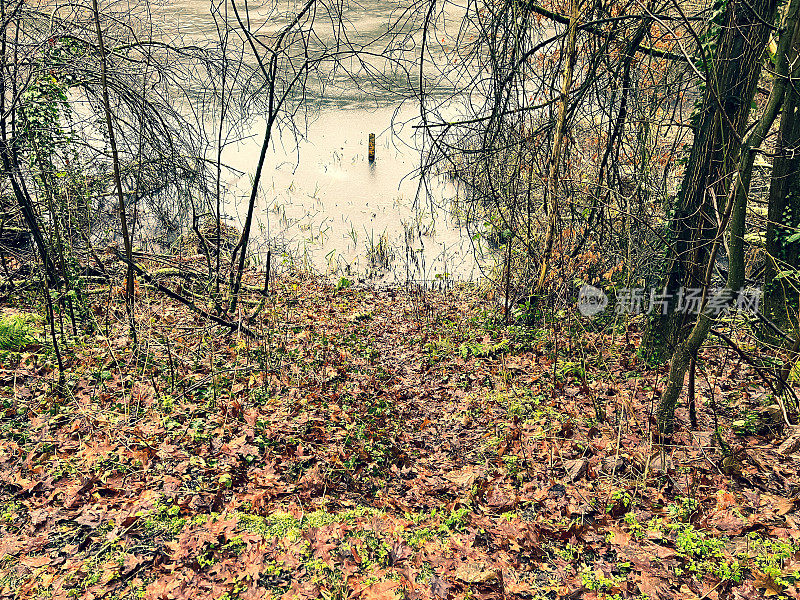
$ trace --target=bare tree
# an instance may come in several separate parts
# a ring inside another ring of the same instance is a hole
[[[420,16],[431,40],[442,40],[441,62],[421,70],[419,91],[427,147],[423,171],[429,175],[451,174],[462,187],[462,210],[468,223],[479,228],[490,221],[488,242],[505,246],[505,272],[517,274],[506,278],[506,291],[517,297],[547,288],[569,295],[576,263],[583,260],[589,245],[603,242],[612,255],[583,268],[588,278],[642,246],[651,257],[659,252],[659,232],[650,230],[654,203],[660,206],[671,192],[670,163],[680,147],[697,81],[684,75],[693,72],[678,43],[664,41],[682,27],[679,14],[670,2],[573,4],[548,8],[525,2],[467,3],[460,28],[447,29],[448,9],[437,3],[438,18]],[[645,265],[647,254],[638,253],[637,265]],[[441,94],[448,83],[454,88],[451,94]],[[428,53],[428,61],[435,64],[437,53]],[[630,227],[632,222],[648,224],[642,227]],[[665,92],[675,90],[672,99]]]
[[[29,234],[59,304],[66,308],[76,330],[76,301],[80,306],[87,273],[108,274],[94,248],[119,241],[125,246],[127,299],[133,302],[133,251],[136,239],[149,240],[164,232],[172,236],[197,202],[208,203],[215,177],[206,156],[208,145],[202,111],[196,112],[207,72],[244,82],[239,87],[245,94],[250,81],[233,54],[221,61],[224,49],[212,40],[182,39],[170,31],[154,28],[146,1],[133,11],[130,3],[98,2],[55,4],[2,0],[2,56],[0,67],[0,151],[4,183],[11,188],[19,216]],[[34,262],[24,260],[20,269],[31,269]]]

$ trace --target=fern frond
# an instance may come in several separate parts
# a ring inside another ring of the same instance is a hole
[[[27,346],[37,342],[38,341],[35,334],[35,323],[39,320],[38,316],[30,314],[15,314],[0,318],[0,350],[18,352],[22,350]]]

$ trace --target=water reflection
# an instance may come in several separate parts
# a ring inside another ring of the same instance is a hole
[[[455,191],[446,185],[439,185],[430,191],[435,197],[426,196],[413,172],[419,163],[410,124],[392,129],[392,118],[398,123],[412,118],[411,108],[396,114],[393,108],[321,111],[294,153],[285,152],[291,145],[286,133],[268,156],[256,217],[256,226],[261,235],[260,248],[263,254],[268,246],[285,250],[285,261],[293,260],[324,273],[340,275],[370,275],[383,282],[394,283],[408,279],[473,278],[476,274],[469,240],[453,222],[446,209]],[[226,162],[246,173],[251,173],[258,154],[258,144],[251,140],[237,146],[224,156]],[[230,190],[241,199],[228,209],[241,223],[245,215],[250,176],[244,175],[231,183]],[[371,165],[367,159],[368,134],[376,132],[376,160]],[[390,269],[381,269],[387,258]]]
[[[397,19],[405,9],[387,1],[368,0],[347,5],[343,14],[349,47],[356,49],[376,40],[369,48],[375,55],[361,63],[352,60],[348,69],[323,70],[310,79],[304,102],[311,121],[299,144],[291,132],[282,131],[273,138],[262,178],[253,234],[258,235],[253,248],[265,255],[267,247],[283,251],[285,262],[294,262],[322,273],[368,275],[387,282],[448,277],[471,279],[477,274],[469,240],[452,221],[446,211],[454,190],[441,183],[423,191],[413,173],[419,164],[419,143],[410,124],[418,112],[409,101],[413,83],[398,63],[386,63],[379,53],[393,53],[392,44],[401,44],[406,51],[420,42],[412,20]],[[225,185],[230,197],[225,209],[236,225],[242,225],[265,124],[256,122],[246,140],[228,146],[222,154],[223,161],[244,175],[226,177]],[[156,6],[157,20],[187,41],[216,38],[217,30],[207,2],[184,0]],[[258,36],[267,36],[284,26],[299,3],[249,3],[250,27]],[[337,24],[321,16],[316,21],[316,44],[323,46],[333,41]],[[377,136],[377,157],[374,165],[367,162],[367,136],[373,131]],[[391,21],[399,23],[391,38],[385,35]],[[234,25],[233,12],[228,8],[227,19]],[[241,14],[246,3],[236,0]]]

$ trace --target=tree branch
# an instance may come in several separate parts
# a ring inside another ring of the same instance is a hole
[[[657,58],[663,58],[683,62],[687,62],[688,58],[682,55],[640,44],[638,44],[634,50],[638,53],[648,55]],[[570,18],[546,9],[533,2],[528,2],[523,5],[529,10],[546,18],[565,25],[569,25]],[[609,34],[596,25],[611,21],[612,19],[588,22],[578,26],[578,31],[586,31],[595,35],[604,37]],[[625,17],[628,18],[641,18],[636,16]]]

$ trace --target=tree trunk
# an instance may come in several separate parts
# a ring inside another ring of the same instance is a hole
[[[762,313],[780,328],[790,333],[798,334],[798,310],[800,306],[798,295],[800,280],[797,270],[800,265],[800,239],[792,239],[800,230],[800,180],[797,175],[800,168],[800,155],[797,151],[800,139],[800,68],[796,60],[792,60],[792,69],[789,75],[789,84],[785,95],[770,185],[766,239],[767,263],[765,273],[763,306]],[[795,38],[790,55],[795,59],[800,55],[800,39]],[[783,271],[785,276],[777,277]]]
[[[744,0],[730,0],[711,56],[706,56],[707,77],[702,105],[695,115],[695,131],[693,144],[681,187],[670,218],[668,254],[662,284],[670,298],[676,298],[680,289],[699,288],[705,286],[704,273],[718,229],[717,215],[724,212],[723,200],[727,197],[752,103],[771,23],[774,22],[777,0],[758,0],[751,3]],[[649,322],[643,346],[646,357],[656,362],[663,361],[676,346],[685,339],[692,315],[677,311],[674,300],[665,314],[654,315]]]
[[[744,143],[740,144],[741,156],[738,167],[728,179],[731,183],[731,191],[721,198],[726,199],[724,212],[716,234],[711,242],[705,268],[703,287],[707,289],[719,241],[726,227],[730,224],[729,243],[731,263],[725,290],[732,296],[740,290],[744,280],[744,234],[746,209],[755,152],[762,142],[774,121],[785,94],[787,73],[792,56],[789,50],[796,35],[799,0],[792,0],[784,28],[781,32],[775,82],[764,113]],[[697,317],[691,332],[685,340],[680,340],[672,357],[667,383],[657,409],[657,421],[660,434],[668,435],[672,432],[674,425],[674,414],[677,401],[683,388],[687,367],[704,342],[717,315],[709,312],[705,308]],[[752,18],[748,45],[733,45],[743,50],[738,55],[740,63],[749,66],[749,71],[733,68],[747,78],[746,96],[741,96],[749,108],[753,98],[761,67],[768,31],[766,24],[774,21],[777,2],[766,0],[754,6],[759,14],[750,13]],[[735,54],[728,59],[736,58]]]
[[[563,71],[563,81],[555,129],[547,189],[549,193],[549,216],[545,237],[545,244],[536,291],[540,293],[544,286],[559,219],[558,187],[559,169],[566,127],[566,118],[576,59],[577,24],[580,17],[580,9],[579,0],[571,0],[566,55],[566,60]],[[546,212],[548,207],[545,203]]]
[[[93,9],[101,68],[100,74],[102,94],[102,101],[106,122],[111,152],[114,180],[119,207],[119,213],[126,256],[128,263],[126,278],[126,301],[131,322],[131,335],[135,342],[136,336],[133,321],[134,281],[134,272],[132,266],[132,244],[127,222],[126,205],[122,187],[120,163],[108,90],[107,75],[107,62],[100,18],[98,0],[93,0],[92,5]]]

